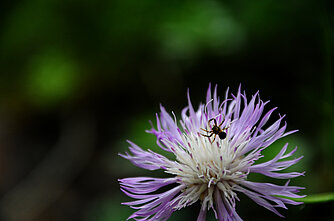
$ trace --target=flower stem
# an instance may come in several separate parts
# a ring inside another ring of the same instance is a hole
[[[334,193],[332,192],[330,193],[325,193],[309,195],[304,198],[299,199],[296,201],[307,203],[316,203],[327,202],[334,201]]]
[[[297,202],[303,202],[308,204],[315,203],[322,203],[327,202],[334,201],[334,192],[329,192],[331,193],[325,193],[309,195],[303,198],[293,198],[280,196],[280,197],[285,198],[291,199]]]

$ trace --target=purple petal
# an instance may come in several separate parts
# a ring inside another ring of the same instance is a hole
[[[164,186],[177,182],[177,178],[161,178],[141,177],[135,177],[133,178],[129,178],[119,179],[120,184],[123,189],[131,192],[137,194],[145,194],[153,192],[159,189]]]
[[[206,221],[206,217],[207,211],[206,204],[202,204],[199,215],[197,219],[197,221]]]
[[[297,205],[302,203],[296,202],[290,199],[281,198],[278,196],[283,196],[293,198],[300,198],[305,197],[295,194],[303,187],[289,186],[288,187],[289,181],[283,186],[267,183],[250,182],[245,180],[239,183],[243,186],[235,186],[235,190],[243,193],[249,197],[253,200],[258,204],[273,212],[278,215],[283,217],[274,207],[280,207],[286,209],[285,203],[290,204]],[[271,204],[270,201],[274,203],[276,204]]]
[[[219,188],[216,188],[214,195],[215,196],[215,200],[216,208],[218,216],[219,221],[242,221],[242,220],[236,212],[234,207],[223,197],[221,195],[221,190],[220,192]]]
[[[133,204],[139,205],[137,204],[147,203],[143,205],[136,207],[131,207],[137,209],[137,211],[131,215],[128,219],[135,218],[133,219],[138,219],[138,217],[143,217],[145,221],[146,220],[152,220],[150,221],[159,220],[167,220],[172,213],[175,209],[174,208],[175,204],[172,203],[172,199],[185,187],[184,185],[180,185],[168,191],[159,194],[155,194],[151,195],[148,197],[146,197],[148,195],[140,195],[141,196],[145,196],[145,199],[146,200],[139,200],[134,202]],[[138,196],[138,195],[130,194],[126,194],[134,198],[134,196]]]
[[[266,200],[262,198],[263,196],[261,194],[257,193],[254,192],[246,189],[240,186],[236,186],[235,189],[235,190],[243,193],[253,200],[254,202],[263,207],[273,212],[279,216],[281,217],[285,217],[279,213],[274,207],[273,205],[272,205]]]
[[[267,176],[282,179],[282,178],[286,178],[287,179],[304,175],[304,173],[294,172],[282,173],[278,173],[275,171],[280,171],[285,169],[295,164],[304,157],[302,156],[300,157],[292,160],[282,161],[278,162],[278,161],[286,158],[291,156],[296,150],[298,148],[296,148],[289,153],[285,154],[288,144],[285,144],[281,150],[272,160],[259,164],[250,166],[248,171],[255,173],[260,173]]]
[[[165,157],[152,151],[145,151],[131,141],[127,141],[131,146],[130,145],[129,149],[133,155],[131,155],[128,153],[122,154],[118,154],[121,156],[126,159],[130,160],[133,164],[139,167],[150,170],[165,169],[171,164],[171,161],[169,160]]]

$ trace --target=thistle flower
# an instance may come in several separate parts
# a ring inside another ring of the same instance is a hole
[[[175,154],[175,159],[171,160],[150,150],[144,150],[129,140],[129,153],[119,155],[129,160],[135,165],[148,170],[156,170],[161,169],[170,174],[170,178],[138,177],[119,179],[121,190],[136,201],[122,203],[136,210],[128,219],[157,221],[155,220],[167,220],[174,211],[191,205],[199,201],[201,205],[197,221],[205,220],[207,211],[213,209],[216,219],[221,221],[234,220],[242,220],[235,210],[236,202],[240,193],[244,194],[260,205],[280,216],[277,207],[286,208],[286,204],[296,205],[301,204],[290,199],[304,197],[296,194],[303,187],[289,186],[289,180],[282,186],[269,183],[254,182],[248,179],[249,173],[258,173],[270,177],[280,179],[288,179],[304,175],[298,172],[281,172],[285,169],[297,163],[302,157],[291,159],[286,159],[294,154],[297,148],[287,153],[288,144],[284,145],[279,153],[272,159],[263,163],[255,163],[259,158],[263,157],[262,151],[271,145],[275,141],[297,131],[285,132],[287,125],[280,126],[284,116],[280,116],[272,125],[266,125],[276,107],[263,114],[265,105],[269,102],[263,102],[257,93],[248,101],[245,93],[241,93],[240,86],[237,95],[229,96],[228,89],[223,102],[217,95],[217,86],[215,87],[212,98],[211,86],[209,85],[205,104],[200,104],[197,111],[193,109],[188,90],[188,106],[183,109],[181,115],[181,120],[177,123],[175,115],[171,115],[161,106],[161,113],[156,115],[157,127],[146,132],[156,135],[157,145],[164,150]],[[158,190],[165,186],[170,186],[169,190],[162,192]]]

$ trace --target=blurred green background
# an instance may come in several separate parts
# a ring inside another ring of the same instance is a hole
[[[279,1],[269,0],[204,0],[200,1],[172,0],[167,1],[151,0],[99,0],[29,0],[15,1],[4,0],[0,10],[0,221],[54,221],[62,220],[105,221],[124,220],[134,211],[119,203],[131,200],[120,192],[117,179],[132,176],[167,176],[162,172],[150,172],[137,168],[116,154],[127,150],[127,138],[143,147],[158,151],[154,137],[143,132],[150,127],[149,120],[154,121],[160,102],[171,112],[179,113],[186,104],[186,92],[189,87],[194,105],[204,101],[209,82],[219,85],[219,93],[223,96],[228,86],[235,93],[240,83],[249,96],[259,90],[262,100],[271,100],[267,108],[278,106],[280,110],[272,117],[277,119],[278,113],[287,114],[288,129],[301,130],[274,144],[266,153],[267,160],[276,154],[285,142],[290,142],[290,149],[299,146],[296,156],[304,155],[304,159],[290,170],[306,171],[306,176],[292,180],[292,184],[306,187],[304,194],[334,191],[334,130],[333,75],[334,17],[332,1],[302,0]],[[290,207],[287,211],[279,210],[290,220],[334,220],[333,202]],[[282,219],[243,196],[236,209],[244,220],[280,220]],[[192,207],[176,212],[169,220],[194,220],[199,211],[199,203]],[[264,182],[269,180],[255,176],[251,178]],[[208,220],[214,220],[211,212]]]

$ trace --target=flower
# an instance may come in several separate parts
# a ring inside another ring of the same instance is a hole
[[[263,157],[262,151],[271,145],[275,141],[296,131],[285,132],[287,125],[280,126],[284,116],[280,116],[273,124],[267,125],[268,120],[276,108],[270,110],[264,114],[264,107],[269,102],[263,102],[257,93],[248,101],[245,93],[242,93],[240,86],[236,96],[227,91],[222,103],[217,95],[217,85],[212,96],[211,85],[209,85],[206,98],[206,104],[200,104],[197,111],[193,109],[188,90],[188,106],[182,110],[181,119],[178,125],[175,115],[171,115],[161,106],[161,113],[156,115],[157,129],[153,128],[147,132],[155,135],[157,139],[157,145],[164,150],[174,154],[176,159],[172,160],[150,150],[144,150],[129,140],[131,153],[119,154],[130,161],[135,165],[148,170],[156,170],[161,169],[173,176],[169,178],[139,177],[119,179],[121,190],[136,201],[122,203],[136,210],[128,219],[143,220],[167,220],[171,215],[175,211],[200,201],[201,207],[197,221],[205,220],[207,211],[212,208],[217,219],[221,221],[234,220],[241,220],[235,209],[238,194],[243,193],[255,202],[278,215],[281,216],[276,207],[287,208],[285,204],[297,205],[302,203],[290,199],[305,197],[296,194],[303,187],[289,186],[289,180],[282,186],[276,184],[255,182],[248,180],[249,173],[258,173],[270,177],[280,179],[289,179],[305,174],[297,172],[281,172],[285,169],[297,163],[302,157],[291,159],[286,159],[294,154],[297,148],[287,153],[288,144],[284,145],[280,152],[272,159],[263,163],[255,163],[259,158]],[[170,186],[169,190],[163,192],[158,190],[165,186]]]

